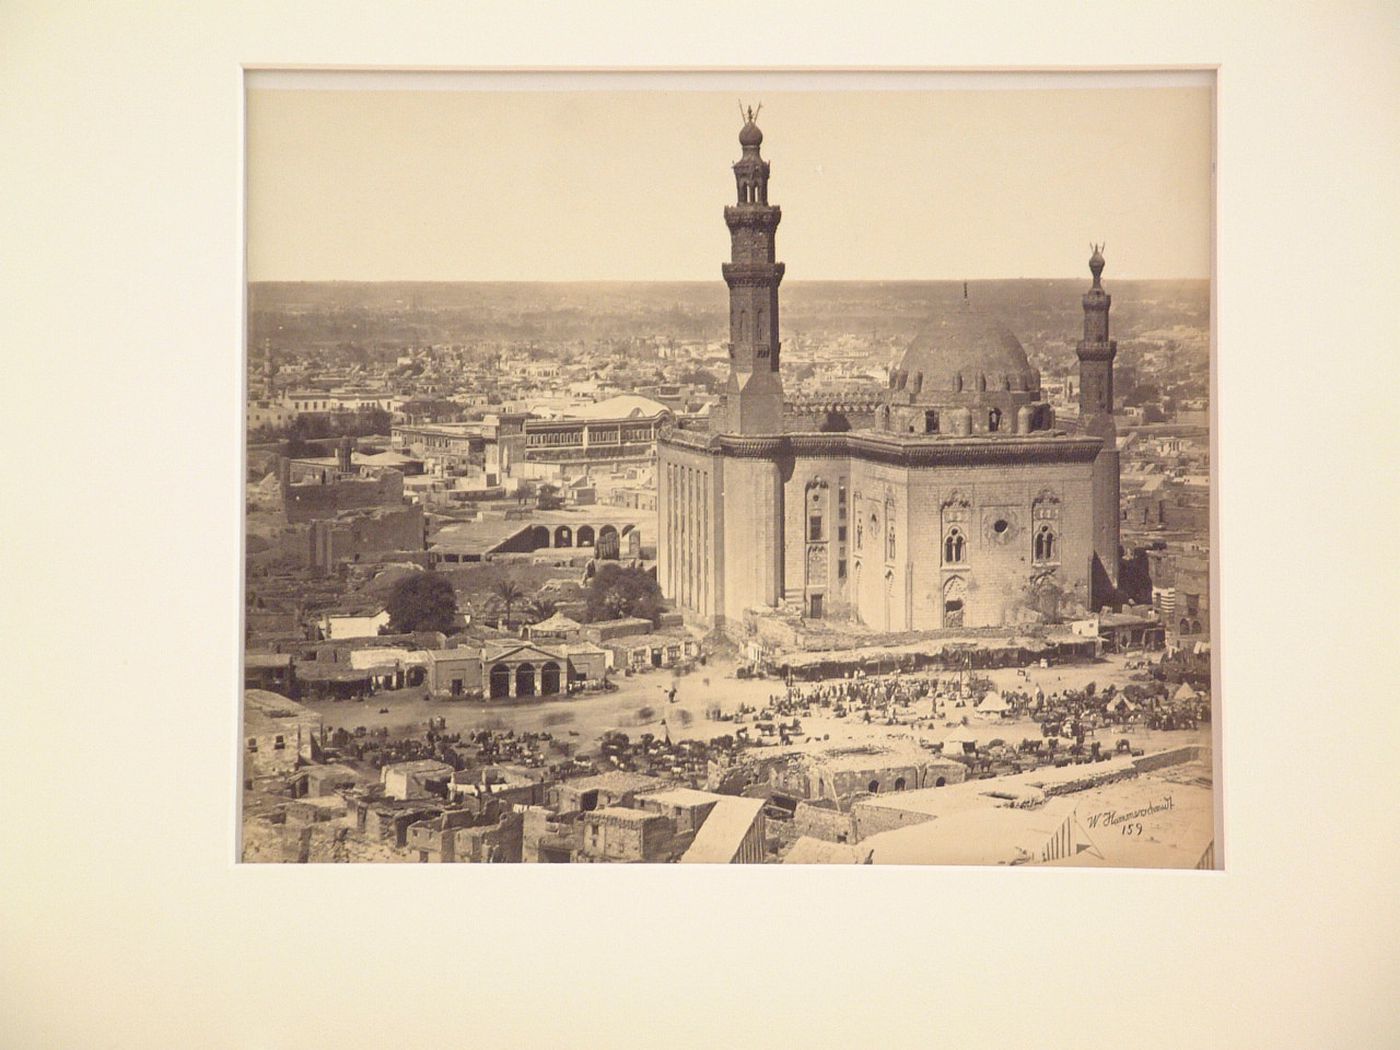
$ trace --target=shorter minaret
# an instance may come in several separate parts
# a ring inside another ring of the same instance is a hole
[[[1113,362],[1116,355],[1116,342],[1109,337],[1109,315],[1111,296],[1102,288],[1101,277],[1105,264],[1101,245],[1093,245],[1089,266],[1093,279],[1092,288],[1082,296],[1084,315],[1084,333],[1076,348],[1079,364],[1080,429],[1083,433],[1100,438],[1104,444],[1093,465],[1093,522],[1095,561],[1092,576],[1093,586],[1092,605],[1095,610],[1115,602],[1119,578],[1120,502],[1119,461],[1116,424],[1114,417]]]
[[[1080,364],[1080,407],[1081,429],[1108,441],[1116,439],[1116,425],[1114,421],[1113,362],[1116,352],[1116,341],[1109,338],[1109,312],[1112,298],[1102,288],[1101,277],[1105,264],[1101,245],[1091,245],[1093,253],[1088,263],[1093,277],[1092,287],[1082,298],[1084,314],[1084,335],[1077,345],[1077,353]]]

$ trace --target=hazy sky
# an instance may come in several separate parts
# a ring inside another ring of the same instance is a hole
[[[729,166],[739,156],[737,91],[254,90],[248,92],[248,272],[250,280],[717,280],[729,243],[720,209],[736,196]],[[1208,87],[751,93],[744,101],[762,104],[763,154],[772,164],[769,200],[784,208],[777,246],[790,279],[940,279],[1083,276],[1091,240],[1106,240],[1110,279],[1207,277],[1210,269],[1211,97]]]

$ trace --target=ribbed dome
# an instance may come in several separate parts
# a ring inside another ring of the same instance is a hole
[[[917,375],[923,378],[916,384],[924,392],[962,391],[972,392],[979,390],[979,377],[985,377],[985,389],[1032,390],[1038,383],[1020,341],[1005,326],[973,309],[965,301],[935,316],[918,336],[909,344],[897,369],[912,385]]]

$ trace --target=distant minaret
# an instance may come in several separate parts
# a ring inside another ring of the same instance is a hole
[[[724,208],[724,217],[731,234],[731,261],[721,268],[730,292],[730,373],[724,395],[724,409],[714,420],[713,429],[721,433],[774,434],[782,431],[783,392],[780,375],[779,314],[778,288],[784,274],[784,264],[775,261],[775,231],[781,219],[781,209],[768,203],[769,164],[759,156],[763,135],[755,123],[756,111],[749,109],[739,136],[743,156],[733,165],[737,190],[737,204]]]
[[[1094,463],[1094,547],[1095,551],[1093,608],[1115,603],[1119,577],[1119,458],[1116,446],[1117,432],[1114,416],[1113,363],[1116,353],[1116,341],[1109,338],[1109,314],[1111,299],[1100,283],[1105,263],[1101,245],[1093,245],[1089,266],[1093,279],[1092,287],[1082,298],[1084,314],[1084,336],[1078,343],[1080,427],[1082,432],[1103,439],[1103,448]]]
[[[265,338],[263,346],[263,377],[264,397],[270,401],[274,396],[274,378],[276,371],[276,367],[273,352],[271,348],[270,339]]]

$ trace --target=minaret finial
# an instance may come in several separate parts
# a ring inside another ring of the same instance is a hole
[[[1100,279],[1105,265],[1105,261],[1102,252],[1106,245],[1102,243],[1091,243],[1091,257],[1089,261],[1089,267],[1093,276],[1093,286],[1096,288],[1100,287]]]

